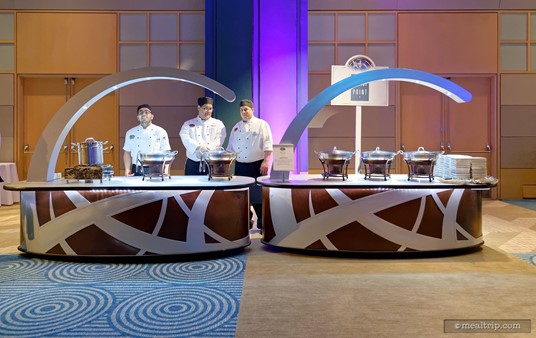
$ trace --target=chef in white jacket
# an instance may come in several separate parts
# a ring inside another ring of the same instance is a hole
[[[202,162],[203,153],[216,149],[221,147],[226,137],[226,130],[222,121],[212,117],[213,109],[213,99],[209,97],[200,97],[197,101],[197,106],[198,114],[195,118],[185,121],[182,126],[179,135],[186,150],[186,154],[187,158],[185,166],[185,175],[208,175],[208,170],[206,164]]]
[[[123,162],[124,160],[125,172],[125,176],[143,176],[142,167],[138,160],[138,153],[153,153],[170,151],[169,137],[165,129],[152,123],[154,116],[151,106],[148,104],[143,104],[137,107],[137,118],[140,124],[128,130],[125,137]]]

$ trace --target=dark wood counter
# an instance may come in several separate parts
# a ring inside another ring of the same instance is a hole
[[[263,243],[277,247],[318,251],[361,252],[387,252],[442,251],[476,247],[483,244],[482,233],[482,191],[492,188],[493,184],[461,184],[455,181],[444,183],[437,180],[430,182],[427,178],[407,180],[408,175],[392,175],[390,180],[377,179],[365,180],[362,175],[352,175],[345,181],[336,177],[323,180],[321,175],[292,175],[287,182],[282,182],[265,177],[258,178],[257,183],[263,186]]]
[[[194,254],[232,250],[249,245],[249,187],[255,183],[253,178],[236,176],[229,180],[225,178],[208,180],[207,176],[174,176],[166,180],[156,179],[142,181],[142,177],[114,177],[110,180],[81,181],[19,182],[6,185],[6,190],[21,191],[21,241],[20,250],[27,253],[47,256],[116,257]]]

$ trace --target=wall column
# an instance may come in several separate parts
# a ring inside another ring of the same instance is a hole
[[[206,0],[205,13],[205,70],[205,75],[225,85],[234,91],[237,98],[235,102],[230,103],[208,91],[205,95],[214,97],[214,116],[223,121],[227,129],[228,136],[234,124],[240,120],[239,107],[239,101],[244,98],[252,98],[252,60],[253,26],[253,0],[236,0],[230,1]]]
[[[285,131],[300,110],[308,102],[307,45],[307,0],[272,0],[268,1],[254,0],[254,19],[253,66],[253,95],[258,107],[259,116],[268,122],[271,126],[275,144],[279,143]],[[298,145],[295,145],[297,170],[303,172],[308,170],[307,141],[307,130],[302,136]]]

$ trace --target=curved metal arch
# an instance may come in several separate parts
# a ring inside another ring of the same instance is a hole
[[[29,166],[27,181],[39,182],[50,181],[54,179],[54,171],[63,141],[76,122],[92,104],[111,92],[128,85],[140,82],[155,80],[169,80],[187,82],[207,89],[222,97],[229,102],[233,102],[236,98],[234,91],[214,80],[200,74],[175,68],[161,67],[146,67],[116,73],[105,77],[91,84],[75,95],[60,108],[48,123],[38,141]]]
[[[346,78],[326,88],[314,97],[301,109],[285,131],[280,142],[282,144],[298,144],[300,137],[318,112],[333,99],[344,92],[357,86],[371,82],[384,80],[391,81],[395,80],[415,83],[429,87],[438,91],[448,96],[458,103],[469,102],[472,98],[472,94],[460,86],[451,81],[430,73],[411,69],[397,68],[388,68],[386,69],[376,69],[359,73]],[[271,178],[276,179],[281,179],[288,175],[281,171],[274,171],[272,166]]]
[[[458,103],[469,102],[472,98],[472,94],[460,86],[451,81],[430,73],[416,70],[399,68],[390,68],[367,71],[353,75],[338,82],[323,90],[308,102],[298,113],[285,132],[280,143],[285,144],[297,144],[301,136],[311,121],[320,110],[334,98],[348,90],[357,86],[371,82],[382,80],[386,80],[390,81],[395,80],[415,83],[429,87],[438,91],[448,96]]]

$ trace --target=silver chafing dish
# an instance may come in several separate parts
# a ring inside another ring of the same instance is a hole
[[[372,178],[373,175],[383,177],[386,181],[390,176],[390,170],[392,161],[397,152],[382,151],[379,146],[373,151],[369,151],[361,152],[361,163],[363,166],[365,171],[364,178]]]
[[[142,168],[143,176],[142,181],[147,177],[150,179],[153,177],[161,177],[162,181],[167,177],[171,178],[170,173],[170,167],[175,158],[178,151],[166,151],[168,152],[145,153],[138,153],[138,161]]]
[[[233,165],[238,153],[232,152],[228,152],[221,147],[204,153],[203,154],[203,160],[207,165],[209,169],[209,174],[208,179],[210,180],[214,177],[224,177],[229,179],[227,180],[231,180],[233,176]]]
[[[347,170],[351,159],[355,153],[350,151],[338,150],[335,146],[332,150],[324,151],[317,152],[315,149],[315,151],[323,167],[323,171],[322,175],[324,180],[332,176],[342,177],[343,181],[348,178]]]
[[[408,167],[408,181],[415,177],[421,177],[428,178],[430,182],[434,179],[433,173],[436,160],[438,155],[443,154],[443,152],[426,151],[423,147],[419,147],[417,151],[407,152],[402,151],[400,152],[403,156],[404,160]]]

